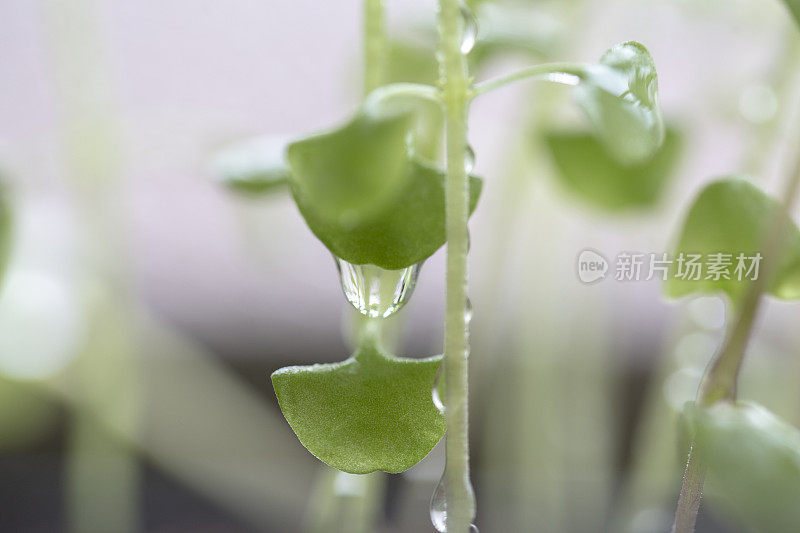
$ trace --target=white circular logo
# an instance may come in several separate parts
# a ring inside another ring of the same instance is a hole
[[[581,282],[588,284],[594,283],[604,279],[609,268],[609,264],[605,257],[597,251],[590,249],[584,249],[578,254],[577,261],[577,274]]]

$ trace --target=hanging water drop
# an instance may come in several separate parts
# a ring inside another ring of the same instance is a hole
[[[460,6],[463,27],[462,30],[462,38],[460,47],[460,51],[465,55],[470,53],[474,46],[477,38],[478,27],[476,18],[472,11],[469,7],[462,3]]]
[[[432,496],[430,504],[430,517],[433,527],[440,533],[446,533],[446,522],[447,514],[446,507],[447,505],[445,484],[446,468]],[[478,529],[474,524],[470,524],[470,533],[479,533]]]
[[[340,258],[335,257],[340,276],[341,285],[346,298],[360,313],[371,318],[385,318],[397,312],[408,300],[413,292],[422,262],[399,270],[388,270],[372,265],[354,265]]]
[[[465,323],[468,327],[469,326],[473,316],[473,307],[470,299],[468,298],[467,297],[466,304],[464,314],[465,319]]]
[[[430,517],[433,527],[440,533],[446,533],[446,504],[445,479],[445,475],[444,473],[433,493],[430,504]]]
[[[467,145],[464,158],[464,163],[465,171],[467,174],[471,173],[474,167],[475,158],[475,154],[471,146]]]
[[[443,368],[444,363],[442,363],[437,371],[432,388],[432,400],[436,408],[443,414],[445,410],[445,405],[442,399],[443,394],[443,390],[440,390],[443,380]]]

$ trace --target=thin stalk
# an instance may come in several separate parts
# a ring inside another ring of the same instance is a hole
[[[386,31],[385,12],[383,0],[364,0],[364,95],[369,93],[383,84],[385,76],[385,68],[388,44]]]
[[[790,214],[800,185],[800,149],[781,198],[782,208],[776,212],[774,220],[767,226],[770,230],[766,238],[760,276],[749,286],[741,303],[737,306],[735,319],[717,356],[711,361],[700,384],[696,403],[702,408],[721,401],[734,401],[736,397],[738,380],[745,353],[761,303],[761,295],[769,286],[778,263],[775,259],[788,228],[782,222],[782,216]],[[690,533],[694,531],[705,477],[705,466],[698,456],[694,442],[690,449],[672,529],[672,533]]]
[[[435,102],[441,104],[442,100],[440,90],[436,87],[430,85],[414,83],[393,83],[391,84],[382,86],[369,94],[364,101],[363,107],[372,113],[379,114],[391,101],[408,100],[422,100]]]
[[[504,75],[475,84],[471,93],[473,98],[523,79],[537,79],[570,85],[576,85],[585,73],[585,66],[578,63],[546,63],[532,66]]]
[[[468,202],[468,180],[465,166],[469,81],[465,57],[460,49],[462,37],[462,15],[458,0],[439,0],[439,12],[438,25],[440,37],[439,56],[445,114],[447,174],[446,179],[446,228],[447,246],[446,269],[446,303],[444,357],[444,377],[447,384],[445,401],[447,422],[445,488],[447,497],[446,529],[450,533],[467,533],[474,517],[475,505],[469,471],[468,414],[468,326],[465,312],[467,304]]]

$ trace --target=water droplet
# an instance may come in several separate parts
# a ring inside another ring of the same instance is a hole
[[[395,270],[388,270],[372,265],[354,265],[336,256],[336,263],[339,271],[342,289],[348,301],[362,314],[371,318],[385,318],[395,313],[407,302],[413,292],[422,262],[403,269]]]
[[[473,317],[473,307],[470,299],[468,298],[467,297],[464,315],[465,317],[465,322],[468,327]]]
[[[462,3],[460,9],[463,21],[462,35],[462,39],[460,47],[460,51],[465,55],[470,53],[474,46],[477,38],[477,30],[478,32],[477,19],[469,7]]]
[[[475,154],[471,146],[467,145],[465,153],[464,162],[464,166],[467,174],[471,173],[474,167],[475,158]]]
[[[430,504],[430,518],[433,525],[436,530],[441,533],[446,533],[446,494],[445,490],[444,473],[442,477],[433,493]]]
[[[445,481],[446,473],[446,468],[432,496],[430,504],[430,517],[433,527],[440,533],[446,533],[447,504],[446,497]],[[470,533],[479,533],[478,528],[473,524],[470,525]]]
[[[440,392],[440,381],[443,381],[443,367],[444,363],[442,362],[439,367],[436,374],[432,388],[432,400],[436,408],[443,414],[445,410],[445,405],[442,399],[442,394],[443,390]]]

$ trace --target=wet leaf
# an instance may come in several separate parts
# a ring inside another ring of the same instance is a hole
[[[394,202],[382,212],[371,218],[347,227],[331,222],[317,214],[300,189],[292,189],[298,206],[310,229],[334,255],[354,264],[373,264],[388,270],[400,269],[414,264],[430,256],[446,242],[444,173],[419,161],[409,161],[404,187],[396,196]],[[470,213],[476,207],[482,184],[480,178],[472,176],[470,180]]]
[[[680,153],[680,139],[676,130],[668,129],[662,146],[652,158],[646,161],[626,166],[622,164],[592,135],[584,133],[560,132],[547,134],[545,140],[553,158],[558,179],[567,189],[582,201],[605,210],[616,211],[650,207],[656,204],[679,159]]]
[[[614,157],[624,164],[628,165],[640,163],[654,155],[664,139],[664,127],[661,112],[657,100],[657,76],[654,62],[646,48],[637,42],[625,42],[610,49],[601,58],[598,64],[584,67],[580,76],[581,80],[575,89],[574,97],[592,124],[600,140]]]
[[[682,252],[687,258],[689,254],[701,255],[704,263],[708,260],[709,254],[729,254],[732,263],[728,269],[730,279],[707,279],[707,274],[704,270],[699,279],[679,279],[678,265],[674,264],[665,287],[666,294],[674,298],[694,293],[725,292],[733,302],[739,301],[752,277],[744,269],[741,277],[734,274],[738,263],[737,258],[741,253],[746,258],[762,254],[767,234],[781,209],[780,204],[748,181],[740,178],[726,178],[710,184],[703,190],[694,202],[683,225],[673,259]],[[800,232],[788,216],[784,214],[778,219],[787,226],[776,271],[768,290],[770,294],[782,299],[800,299]],[[754,261],[745,261],[744,268],[749,268]]]
[[[261,136],[236,142],[220,150],[212,160],[212,169],[216,178],[221,182],[237,192],[256,195],[275,192],[283,189],[287,185],[290,171],[285,158],[285,152],[288,142],[286,138],[271,136]]]
[[[796,531],[800,520],[800,431],[761,406],[751,403],[730,404],[726,402],[704,409],[693,408],[692,418],[696,435],[696,448],[708,468],[706,494],[712,503],[722,506],[756,531],[767,532]]]
[[[441,360],[441,356],[424,359],[400,358],[388,355],[369,342],[350,358],[340,363],[289,367],[281,369],[272,374],[272,382],[283,414],[303,445],[315,456],[332,467],[351,473],[362,474],[379,470],[394,473],[406,470],[424,458],[445,433],[445,418],[433,405],[431,393],[436,372]]]
[[[347,226],[353,226],[383,211],[396,197],[399,190],[405,185],[407,169],[407,138],[411,132],[414,116],[410,113],[376,116],[366,113],[359,113],[355,118],[343,126],[328,132],[310,136],[289,144],[287,156],[291,171],[291,185],[296,200],[302,199],[307,211],[313,206],[314,215],[331,223]]]

